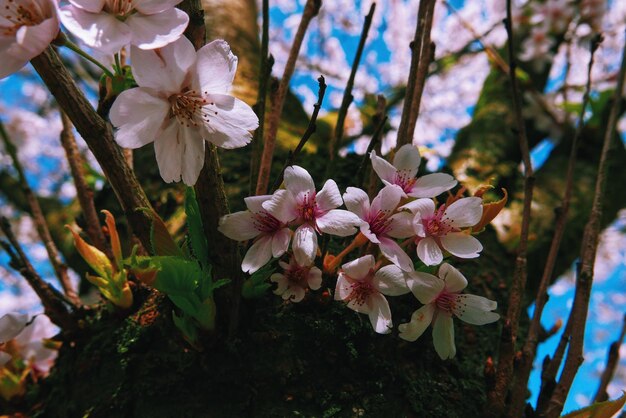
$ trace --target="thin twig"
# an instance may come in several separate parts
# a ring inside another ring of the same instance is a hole
[[[334,165],[334,161],[339,148],[342,144],[345,120],[347,116],[348,110],[354,98],[352,94],[356,75],[368,35],[372,22],[377,3],[373,2],[370,7],[369,11],[364,20],[363,26],[359,42],[354,59],[352,63],[351,72],[349,76],[338,113],[337,120],[335,127],[334,134],[329,144],[329,158],[326,171],[326,177],[330,179]]]
[[[514,36],[511,6],[511,0],[506,0],[507,16],[505,24],[508,36],[509,75],[510,80],[514,115],[524,169],[524,195],[522,217],[522,222],[511,291],[509,297],[505,326],[507,341],[502,341],[500,348],[496,373],[495,386],[489,391],[486,412],[487,416],[498,417],[504,413],[506,395],[512,378],[519,321],[527,278],[527,250],[534,180],[529,147],[522,111],[522,103],[516,73],[516,66]]]
[[[562,239],[564,234],[573,188],[573,181],[580,138],[584,124],[584,118],[589,98],[591,86],[591,72],[594,62],[594,55],[601,39],[596,37],[591,41],[590,52],[591,52],[587,70],[587,82],[573,139],[567,169],[565,190],[560,207],[557,211],[557,218],[555,222],[555,230],[535,300],[535,307],[528,333],[522,352],[522,356],[515,371],[515,383],[512,390],[511,403],[508,412],[509,418],[516,418],[522,415],[524,409],[527,390],[528,379],[532,368],[533,361],[535,357],[541,329],[541,317],[548,298],[547,290],[552,277]]]
[[[414,129],[419,111],[419,106],[429,65],[432,57],[432,47],[430,39],[430,33],[432,28],[435,0],[422,0],[419,5],[415,36],[411,44],[412,56],[403,109],[398,133],[397,148],[412,142]]]
[[[606,181],[608,166],[607,162],[611,146],[615,136],[616,125],[619,117],[621,101],[626,73],[626,45],[623,51],[622,61],[616,89],[614,94],[599,164],[592,207],[589,219],[585,227],[581,247],[580,266],[578,270],[574,301],[568,322],[571,322],[571,337],[565,363],[557,385],[544,414],[540,415],[549,418],[557,418],[561,412],[575,376],[583,360],[583,351],[584,337],[593,277],[593,271],[601,226],[601,222],[606,185]]]
[[[76,305],[47,283],[39,276],[28,259],[11,229],[8,219],[4,217],[0,217],[0,228],[9,242],[0,241],[2,245],[8,253],[11,259],[11,266],[22,274],[41,301],[45,312],[52,322],[65,330],[74,328],[76,324],[67,308],[69,306],[72,310],[76,310]]]
[[[556,386],[556,377],[560,368],[567,346],[569,343],[571,335],[571,323],[568,321],[555,350],[551,358],[547,356],[544,360],[542,367],[540,391],[538,397],[536,411],[539,412],[545,410]]]
[[[267,130],[265,131],[263,149],[257,182],[256,191],[256,195],[262,195],[266,193],[269,185],[269,180],[275,145],[279,122],[287,92],[289,87],[289,83],[295,69],[295,65],[308,27],[311,21],[318,13],[323,0],[307,0],[287,61],[284,72],[279,84],[278,90],[272,99],[271,112],[267,121]]]
[[[362,187],[366,172],[367,163],[370,158],[370,154],[380,142],[388,118],[386,115],[386,100],[384,96],[378,95],[377,109],[372,119],[372,121],[375,126],[372,137],[358,169],[356,177],[357,181],[356,183]]]
[[[317,126],[316,125],[317,118],[322,105],[323,100],[327,86],[324,77],[320,76],[318,79],[319,88],[318,93],[318,100],[314,105],[314,110],[306,130],[300,140],[295,149],[289,153],[289,155],[282,169],[273,186],[272,191],[275,191],[283,181],[284,173],[287,167],[293,165],[298,155],[308,140],[316,131]]]
[[[53,240],[46,220],[37,197],[30,187],[26,178],[24,169],[19,160],[17,154],[17,150],[11,141],[6,131],[2,122],[0,120],[0,135],[4,144],[5,149],[10,156],[14,167],[18,174],[20,185],[27,199],[32,217],[38,234],[43,243],[58,280],[62,287],[65,293],[72,302],[78,305],[80,301],[77,294],[72,285],[67,272],[67,266],[61,259],[56,245]]]
[[[594,397],[594,403],[606,401],[608,398],[607,388],[613,377],[619,363],[619,351],[626,335],[626,314],[623,319],[621,332],[617,340],[611,344],[608,353],[606,366],[601,375],[600,383],[597,391]]]

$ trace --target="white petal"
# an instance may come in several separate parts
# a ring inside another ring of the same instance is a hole
[[[278,287],[274,290],[274,294],[278,295],[282,295],[284,293],[288,286],[288,281],[284,275],[280,273],[275,273],[270,276],[270,281],[276,283]]]
[[[417,340],[424,332],[431,323],[435,309],[435,304],[426,304],[412,314],[410,322],[399,325],[399,337],[405,340],[413,342]]]
[[[132,33],[130,43],[142,49],[151,49],[160,48],[179,39],[182,35],[188,25],[189,19],[188,15],[184,12],[175,8],[170,9],[156,14],[147,15],[138,13],[130,15],[125,22],[130,28]]]
[[[352,291],[352,286],[350,282],[346,278],[345,274],[343,272],[339,272],[335,290],[334,299],[338,301],[340,300],[344,300],[349,297]]]
[[[397,150],[393,160],[393,166],[399,171],[403,171],[407,174],[407,178],[412,178],[416,176],[420,163],[421,159],[418,148],[411,144],[404,144],[401,148]]]
[[[347,263],[343,264],[341,268],[343,272],[351,278],[355,280],[361,280],[369,275],[370,271],[374,268],[375,264],[375,260],[373,256],[368,254],[362,257],[356,259]]]
[[[408,212],[401,212],[395,214],[391,216],[391,222],[389,226],[389,229],[386,233],[388,236],[401,239],[410,237],[416,235],[414,234],[413,223],[414,215]]]
[[[297,204],[292,194],[286,190],[279,190],[274,193],[271,199],[264,201],[262,204],[263,209],[283,223],[287,223],[295,219],[298,215],[297,208]]]
[[[125,23],[118,20],[112,15],[104,12],[98,13],[91,13],[72,6],[66,6],[60,9],[60,17],[61,21],[66,28],[88,46],[108,54],[112,54],[117,52],[124,46],[130,43],[131,36],[131,30]]]
[[[137,11],[143,14],[153,14],[165,11],[165,10],[170,9],[179,4],[183,0],[135,0],[135,4],[134,6]]]
[[[182,171],[182,179],[185,184],[192,187],[196,182],[204,164],[205,156],[204,150],[205,144],[198,130],[190,127],[184,127],[180,130],[183,134],[183,148]]]
[[[408,210],[412,213],[421,215],[419,217],[425,217],[433,215],[435,211],[435,204],[432,199],[417,199],[406,204],[400,207],[400,210]]]
[[[161,133],[164,122],[168,116],[170,106],[167,101],[152,95],[150,90],[139,88],[134,88],[122,92],[116,99],[111,108],[110,113],[110,118],[113,125],[120,128],[115,134],[115,140],[120,146],[133,149],[138,148],[154,141],[157,136]]]
[[[417,179],[408,195],[412,197],[421,198],[432,198],[437,196],[446,191],[452,189],[458,182],[451,176],[444,173],[435,173],[433,174],[426,175]]]
[[[441,250],[435,240],[429,237],[422,239],[418,242],[416,250],[418,256],[423,263],[430,266],[440,264],[443,260],[443,255]]]
[[[369,198],[366,192],[359,188],[353,187],[348,187],[343,195],[343,199],[348,210],[356,214],[360,219],[366,219],[369,212]]]
[[[474,237],[468,234],[461,232],[450,233],[440,238],[443,248],[455,256],[462,258],[475,258],[479,256],[479,252],[482,251],[483,247],[479,241]]]
[[[284,175],[285,188],[290,192],[299,200],[302,195],[307,194],[310,196],[315,196],[315,186],[311,175],[303,168],[299,166],[291,166],[286,168]]]
[[[375,293],[370,296],[368,303],[370,306],[370,310],[368,314],[371,324],[375,331],[380,334],[387,334],[391,332],[392,322],[391,314],[388,302],[382,294],[378,293]]]
[[[407,285],[416,298],[423,304],[428,304],[434,301],[444,289],[445,284],[444,281],[437,277],[427,273],[419,272],[408,273],[406,280]]]
[[[100,12],[103,8],[105,4],[105,0],[68,0],[71,4],[79,8],[92,13],[96,13]]]
[[[183,147],[183,142],[182,133],[177,122],[171,121],[154,141],[156,158],[160,173],[164,181],[168,183],[180,181],[182,169]]]
[[[204,106],[202,111],[206,115],[202,121],[205,134],[205,139],[219,147],[227,149],[231,149],[243,147],[251,141],[252,135],[250,131],[255,130],[258,126],[258,119],[252,108],[242,101],[229,95],[213,94],[205,97],[211,103]]]
[[[455,305],[454,314],[462,320],[468,323],[476,325],[483,325],[497,321],[500,317],[500,315],[491,311],[497,308],[497,303],[481,296],[465,294],[457,296]]]
[[[403,190],[399,186],[395,185],[388,185],[383,188],[373,200],[371,206],[371,212],[384,212],[387,216],[393,213],[404,194]]]
[[[316,203],[319,209],[323,211],[328,211],[336,208],[342,205],[343,201],[337,185],[333,179],[327,180],[322,188],[316,196]]]
[[[0,60],[0,80],[18,71],[27,64],[30,58],[25,57],[23,58],[16,58],[9,55],[4,47],[4,45],[0,44],[0,53],[2,56],[2,60]],[[12,41],[10,45],[15,45]]]
[[[11,340],[21,333],[24,329],[30,317],[26,314],[14,313],[7,313],[0,318],[0,343],[5,343]]]
[[[292,243],[292,247],[294,254],[298,260],[306,261],[306,265],[310,265],[316,257],[317,251],[317,236],[315,231],[311,225],[305,224],[297,228]]]
[[[138,85],[142,87],[152,88],[160,92],[165,99],[173,94],[180,93],[190,68],[194,65],[196,58],[196,52],[191,42],[183,36],[176,41],[161,48],[156,50],[146,50],[140,49],[134,46],[131,47],[131,59],[133,71],[133,75]]]
[[[268,263],[272,256],[271,251],[271,236],[263,236],[251,246],[246,254],[242,263],[242,269],[243,271],[251,274],[258,270]]]
[[[198,77],[198,87],[207,94],[227,94],[230,92],[237,69],[238,58],[232,53],[229,44],[223,40],[214,40],[200,49],[197,54],[196,72]]]
[[[380,250],[383,255],[396,266],[403,270],[407,272],[413,271],[414,269],[413,263],[411,259],[397,243],[389,238],[381,237],[379,245]]]
[[[11,55],[16,58],[20,57],[28,60],[38,55],[45,50],[48,46],[56,37],[59,31],[59,21],[54,11],[52,16],[42,21],[40,24],[31,26],[23,26],[18,29],[15,39],[19,47],[18,49],[11,49]]]
[[[454,338],[454,328],[453,321],[451,316],[439,311],[434,320],[433,329],[433,341],[436,352],[442,360],[450,359],[454,357],[456,353]]]
[[[272,254],[274,258],[277,258],[284,254],[287,251],[291,237],[291,233],[290,229],[286,228],[282,228],[282,229],[276,232],[272,237]]]
[[[300,286],[295,286],[291,286],[290,285],[282,295],[283,299],[285,300],[289,300],[292,302],[296,303],[301,302],[305,295],[305,290]]]
[[[370,156],[372,167],[384,184],[394,184],[395,177],[397,172],[396,168],[384,159],[377,156],[375,151],[372,151]]]
[[[444,216],[450,219],[448,223],[452,226],[459,228],[472,226],[478,223],[482,216],[482,199],[478,197],[469,197],[460,199],[451,204],[445,211]]]
[[[320,269],[316,267],[312,267],[309,273],[307,282],[311,290],[316,290],[320,289],[322,282],[322,272]]]
[[[459,292],[465,288],[468,284],[467,280],[459,270],[447,263],[443,263],[440,267],[438,272],[438,276],[445,282],[445,287],[448,292],[454,293]]]
[[[338,236],[348,236],[357,233],[357,227],[361,225],[361,219],[353,213],[345,210],[334,209],[321,216],[316,218],[316,224],[321,232]]]
[[[264,210],[262,204],[266,201],[270,200],[272,197],[272,195],[258,195],[256,196],[251,196],[244,198],[244,202],[249,210],[254,213],[258,213]]]
[[[392,296],[397,296],[406,294],[410,292],[406,282],[406,276],[401,269],[394,265],[388,265],[383,267],[376,272],[372,283],[379,291],[385,295]]]
[[[253,214],[249,211],[242,211],[230,214],[221,217],[219,222],[218,231],[220,232],[229,238],[238,241],[245,241],[254,238],[260,234],[260,232],[255,226],[255,219]]]

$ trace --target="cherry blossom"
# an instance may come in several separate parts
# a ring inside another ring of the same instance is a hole
[[[4,78],[20,69],[32,59],[44,51],[52,41],[56,38],[59,31],[59,20],[56,9],[57,5],[55,0],[0,0],[0,58],[0,79]]]
[[[131,59],[133,63],[133,75],[139,87],[122,92],[112,106],[110,114],[113,125],[120,128],[116,133],[115,139],[122,147],[137,148],[154,141],[157,161],[162,178],[167,182],[180,181],[181,177],[185,184],[194,185],[203,166],[205,140],[224,148],[236,148],[244,146],[251,140],[251,130],[258,128],[258,118],[250,106],[229,94],[237,67],[237,58],[232,53],[228,44],[222,40],[213,41],[196,52],[190,41],[184,37],[158,50],[145,51],[135,47],[131,48]]]
[[[443,250],[461,258],[477,258],[483,247],[477,239],[465,232],[461,231],[461,228],[474,226],[480,221],[482,214],[482,199],[477,197],[469,197],[457,200],[447,207],[444,203],[435,211],[435,203],[430,199],[418,199],[401,207],[401,209],[407,209],[414,213],[413,228],[416,235],[417,255],[426,265],[437,265],[443,261]]]
[[[244,198],[248,210],[226,215],[220,219],[218,230],[229,238],[238,241],[245,241],[251,239],[255,239],[254,243],[248,250],[242,263],[242,270],[249,273],[253,273],[265,265],[273,257],[278,258],[287,251],[291,237],[291,231],[287,226],[287,222],[282,221],[261,207],[264,202],[271,199],[272,195],[264,195]]]
[[[289,166],[285,171],[284,177],[285,189],[277,191],[272,199],[263,203],[263,208],[280,219],[292,221],[299,225],[295,232],[292,245],[294,253],[299,260],[308,263],[313,261],[317,252],[317,233],[325,233],[340,236],[347,236],[355,234],[362,221],[354,214],[348,211],[337,209],[343,202],[335,181],[331,179],[327,180],[322,189],[317,193],[312,177],[304,168],[297,166]]]
[[[373,168],[384,184],[389,185],[394,184],[400,186],[406,195],[418,198],[434,197],[454,187],[458,183],[452,176],[442,173],[435,173],[416,178],[421,158],[418,149],[414,146],[410,144],[406,144],[396,151],[392,164],[377,156],[374,150],[370,155]]]
[[[44,340],[50,338],[56,334],[57,330],[46,315],[38,315],[31,319],[27,315],[15,313],[9,313],[0,318],[0,343],[4,343],[0,358],[0,366],[4,365],[12,358],[18,358],[23,360],[37,373],[44,374],[48,372],[52,365],[58,351],[47,347]]]
[[[293,302],[299,302],[304,298],[307,288],[313,290],[317,290],[321,287],[322,281],[322,271],[317,267],[307,264],[306,260],[301,264],[295,256],[290,259],[289,264],[279,260],[279,266],[283,269],[283,273],[274,273],[270,278],[271,281],[277,283],[277,287],[274,291],[274,294],[281,295],[284,300],[289,300]]]
[[[429,325],[433,323],[433,341],[436,352],[442,360],[454,358],[456,351],[454,339],[453,315],[468,323],[476,325],[482,325],[494,322],[500,318],[499,314],[491,311],[497,308],[497,303],[481,296],[459,293],[468,285],[467,280],[456,268],[444,262],[439,269],[438,277],[427,273],[415,272],[409,275],[406,282],[411,291],[424,306],[414,312],[409,323],[399,325],[400,337],[408,341],[414,341],[421,336]]]
[[[381,252],[386,258],[405,271],[413,271],[413,263],[410,258],[392,238],[407,238],[413,235],[411,223],[413,216],[406,212],[394,213],[404,193],[398,185],[390,185],[384,187],[373,200],[370,204],[368,195],[361,189],[349,186],[343,197],[346,207],[364,221],[360,227],[361,232],[372,242],[378,244]]]
[[[15,313],[11,312],[4,315],[0,318],[0,344],[5,343],[11,340],[21,333],[26,326],[29,318],[27,314]]]
[[[346,302],[348,307],[354,311],[368,315],[375,332],[382,334],[388,334],[392,327],[392,320],[389,305],[384,295],[391,296],[397,296],[409,293],[410,289],[407,286],[406,281],[407,275],[401,269],[394,265],[388,265],[375,272],[375,261],[373,255],[366,255],[343,265],[339,274],[335,291],[334,299]]]
[[[131,44],[142,49],[151,49],[160,48],[179,39],[188,25],[189,18],[186,13],[173,7],[183,0],[69,0],[71,4],[61,8],[61,20],[65,27],[88,46],[102,52],[112,54],[117,52],[126,45]]]

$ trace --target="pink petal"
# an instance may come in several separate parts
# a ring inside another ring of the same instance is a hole
[[[456,256],[462,258],[475,258],[479,257],[479,254],[483,247],[479,241],[474,237],[462,232],[458,232],[456,233],[450,233],[442,237],[441,238],[441,243],[444,249]]]
[[[380,239],[379,248],[381,252],[387,259],[400,268],[406,272],[410,272],[414,270],[413,262],[410,258],[398,244],[394,241],[388,238],[382,237]]]
[[[182,169],[183,147],[183,134],[178,124],[174,121],[170,122],[156,139],[154,142],[156,158],[160,173],[164,181],[168,183],[180,181]]]
[[[373,200],[371,206],[371,212],[373,213],[384,212],[388,217],[395,210],[404,194],[403,190],[399,186],[395,185],[388,185],[383,188]]]
[[[436,173],[423,176],[417,179],[412,189],[408,194],[409,196],[419,198],[430,198],[435,197],[448,190],[452,189],[458,183],[452,176],[442,173]]]
[[[69,0],[70,3],[75,6],[88,12],[94,13],[98,13],[103,9],[106,0]]]
[[[423,304],[428,304],[433,302],[445,288],[445,282],[439,278],[430,274],[421,272],[414,272],[409,274],[406,278],[407,285],[416,298]]]
[[[260,232],[255,226],[255,219],[253,214],[249,211],[240,211],[222,217],[219,222],[218,231],[220,232],[229,238],[238,241],[245,241],[254,238],[260,234]]]
[[[439,269],[438,275],[445,283],[446,291],[453,293],[461,292],[460,291],[467,287],[467,279],[461,274],[459,270],[447,263],[443,263]]]
[[[301,302],[305,295],[305,289],[299,286],[290,286],[285,291],[282,295],[282,296],[284,300],[289,300],[292,302],[296,303]]]
[[[399,171],[405,171],[407,179],[416,177],[421,159],[418,148],[411,144],[405,144],[397,150],[393,160],[393,166]]]
[[[183,133],[182,179],[185,184],[192,187],[196,182],[204,164],[204,150],[205,144],[199,132],[195,129],[185,127],[179,130]]]
[[[272,254],[274,258],[277,258],[284,254],[288,249],[291,238],[291,230],[287,228],[283,228],[272,235]]]
[[[392,322],[391,314],[388,302],[382,294],[378,293],[373,293],[370,297],[368,304],[370,308],[368,315],[373,328],[378,334],[387,334],[391,332]]]
[[[450,219],[449,223],[451,226],[459,228],[472,226],[476,224],[480,221],[482,214],[482,199],[478,197],[469,197],[460,199],[451,204],[445,211],[445,215]]]
[[[0,80],[18,71],[28,63],[29,58],[16,58],[11,56],[0,44],[0,53],[2,56],[2,60],[0,60]]]
[[[432,238],[429,237],[422,239],[418,242],[416,252],[421,261],[430,266],[440,264],[443,260],[443,255],[441,250],[436,242]]]
[[[450,359],[454,357],[456,353],[454,338],[454,328],[452,318],[451,316],[438,311],[438,315],[435,317],[433,327],[433,341],[435,350],[442,360]]]
[[[375,151],[372,151],[370,156],[372,167],[384,184],[394,184],[395,179],[397,171],[397,169],[383,158],[377,156]]]
[[[348,187],[343,195],[343,199],[348,210],[356,214],[360,219],[365,219],[369,213],[369,198],[365,191],[359,188],[353,187]]]
[[[0,319],[0,343],[5,343],[11,340],[21,333],[24,329],[29,320],[29,316],[27,314],[13,313],[14,312],[3,315]]]
[[[203,106],[203,111],[207,116],[203,121],[203,127],[205,131],[205,139],[222,148],[229,149],[239,148],[246,145],[251,141],[252,137],[251,131],[255,130],[258,126],[258,118],[250,106],[244,102],[232,96],[219,94],[212,94],[206,97],[212,104]]]
[[[176,8],[172,8],[159,13],[149,15],[136,13],[128,17],[125,22],[131,30],[132,35],[130,43],[141,49],[151,49],[160,48],[175,41],[181,37],[187,26],[189,21],[188,15],[184,12]]]
[[[265,201],[262,204],[263,209],[283,223],[287,223],[293,220],[298,216],[297,210],[297,204],[292,194],[285,190],[279,190],[274,193],[271,199]]]
[[[320,289],[322,282],[322,272],[319,268],[315,267],[312,267],[309,273],[309,275],[307,281],[308,284],[310,289],[315,290],[316,290]]]
[[[249,210],[254,213],[258,213],[264,210],[262,206],[263,202],[270,200],[272,197],[272,195],[258,195],[256,196],[251,196],[244,198],[244,202]]]
[[[263,236],[251,246],[246,254],[242,263],[242,271],[252,274],[268,263],[271,258],[271,236]]]
[[[169,103],[165,100],[152,96],[151,91],[141,88],[134,88],[122,92],[116,99],[111,108],[110,113],[110,118],[113,125],[120,128],[115,134],[115,140],[120,146],[133,149],[138,148],[154,141],[160,134],[165,120],[167,119],[170,108]]]
[[[196,69],[198,88],[207,94],[226,94],[230,93],[237,68],[238,58],[232,53],[229,44],[223,40],[215,40],[198,50],[198,59],[196,65]]]
[[[387,265],[378,270],[375,274],[372,283],[376,289],[380,291],[383,294],[389,296],[397,296],[406,294],[411,292],[407,285],[406,280],[407,275],[399,268],[394,265]]]
[[[133,70],[133,75],[138,85],[144,87],[151,88],[159,92],[165,99],[174,94],[180,93],[187,76],[188,72],[195,62],[196,56],[195,50],[191,42],[184,37],[180,37],[177,41],[157,50],[143,50],[136,47],[131,47],[131,58]]]
[[[183,0],[135,0],[135,4],[134,6],[137,11],[141,13],[150,15],[151,14],[159,13],[172,8],[181,2]]]
[[[19,45],[19,49],[15,49],[11,49],[11,55],[16,58],[22,57],[30,59],[38,55],[45,50],[56,37],[59,31],[60,24],[55,11],[53,16],[34,26],[23,26],[19,28],[16,34],[16,40]],[[19,55],[17,52],[19,50]]]
[[[351,278],[355,280],[361,280],[367,277],[375,265],[375,260],[373,256],[369,254],[362,257],[356,259],[347,263],[343,264],[341,268],[343,272]]]
[[[347,236],[355,234],[357,231],[357,227],[361,225],[361,219],[351,212],[344,210],[334,209],[321,216],[316,219],[316,224],[320,231],[323,233],[339,236]]]
[[[435,204],[432,199],[417,199],[406,204],[400,207],[401,210],[408,210],[412,213],[421,215],[419,217],[425,217],[433,215],[435,211]]]
[[[333,179],[327,180],[322,188],[316,196],[316,202],[319,209],[325,212],[338,207],[342,205],[343,201],[337,185]]]
[[[476,325],[482,325],[494,322],[500,319],[500,315],[491,311],[497,308],[497,303],[481,296],[464,294],[457,296],[457,302],[455,305],[454,314],[462,320],[468,323]]]
[[[284,293],[288,286],[288,281],[284,275],[280,273],[275,273],[270,276],[270,281],[276,283],[278,287],[274,290],[274,294],[278,295],[282,295]]]
[[[131,31],[127,24],[116,19],[113,15],[104,12],[96,13],[91,13],[75,7],[70,6],[66,6],[60,9],[60,17],[61,21],[65,27],[85,44],[90,47],[105,53],[112,54],[117,52],[124,46],[129,44],[132,36]]]
[[[311,175],[303,168],[299,166],[291,166],[286,168],[284,175],[285,188],[290,192],[291,192],[296,199],[300,200],[301,196],[307,194],[312,197],[315,196],[315,186]]]
[[[426,304],[412,314],[410,323],[400,324],[398,328],[400,333],[398,337],[411,342],[416,341],[424,332],[431,323],[432,321],[435,310],[435,304]]]
[[[390,228],[386,233],[388,236],[401,239],[410,237],[414,235],[413,223],[414,215],[408,212],[401,212],[395,214],[391,216],[391,222],[389,228]]]
[[[311,264],[315,258],[317,253],[317,234],[311,225],[305,224],[296,229],[292,244],[293,251],[298,260],[306,261],[307,266]]]
[[[340,300],[344,300],[348,298],[352,291],[352,286],[350,282],[346,278],[344,273],[340,271],[337,281],[335,290],[334,299],[338,301]]]

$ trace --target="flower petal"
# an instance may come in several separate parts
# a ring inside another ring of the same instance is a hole
[[[368,276],[375,265],[375,260],[373,256],[369,254],[351,261],[342,265],[342,272],[349,276],[352,279],[357,280],[361,280]]]
[[[283,223],[287,223],[295,219],[298,215],[296,209],[297,204],[292,194],[286,190],[279,190],[274,193],[271,199],[264,201],[262,204],[263,209]]]
[[[4,315],[0,318],[0,343],[5,343],[11,340],[21,333],[27,325],[29,318],[28,314],[24,314],[11,312]]]
[[[388,216],[393,213],[404,194],[403,190],[399,186],[395,185],[388,185],[383,188],[373,200],[371,205],[371,209],[370,211],[374,213],[383,212]]]
[[[413,224],[414,215],[408,212],[402,212],[394,214],[390,218],[391,222],[389,226],[389,229],[386,233],[388,236],[401,239],[410,237],[414,235],[414,231]]]
[[[441,250],[435,240],[429,237],[422,239],[418,242],[416,250],[417,254],[421,261],[430,266],[440,264],[443,260],[443,255]]]
[[[438,276],[445,282],[445,287],[448,292],[455,293],[459,292],[467,287],[468,282],[461,272],[451,265],[447,263],[443,263],[440,267],[438,272]]]
[[[346,275],[342,272],[340,272],[337,281],[334,296],[335,301],[344,300],[348,298],[352,291],[352,284],[347,280]]]
[[[454,339],[454,327],[452,317],[449,315],[438,311],[438,315],[435,317],[433,327],[433,341],[435,350],[442,360],[450,359],[454,357],[456,353],[456,349]]]
[[[455,256],[462,258],[474,258],[478,257],[483,248],[482,244],[474,237],[462,232],[455,233],[450,233],[440,238],[443,248]]]
[[[301,302],[305,295],[305,289],[300,286],[294,285],[290,285],[285,291],[282,295],[284,300],[289,300],[295,303]]]
[[[248,209],[249,210],[254,213],[258,213],[262,211],[265,211],[262,205],[264,202],[270,200],[272,197],[272,195],[259,195],[255,196],[250,196],[243,199]]]
[[[294,195],[299,202],[302,195],[308,194],[310,196],[315,196],[315,185],[311,176],[304,168],[295,165],[285,168],[284,178],[285,188]]]
[[[205,154],[204,150],[205,146],[205,143],[197,130],[190,127],[184,127],[180,130],[183,134],[182,177],[184,183],[189,186],[193,186],[196,182],[204,164]]]
[[[292,244],[292,248],[297,260],[301,260],[306,262],[306,265],[310,265],[316,257],[317,251],[317,235],[313,227],[308,224],[304,224],[296,229]]]
[[[427,273],[419,272],[408,273],[406,280],[407,285],[416,298],[423,304],[428,304],[433,302],[444,289],[445,282],[436,276]]]
[[[130,42],[139,48],[145,50],[159,48],[163,47],[175,41],[181,37],[189,22],[189,16],[181,10],[175,8],[171,8],[162,12],[148,15],[139,13],[132,14],[127,18],[125,22],[130,28],[132,34]]]
[[[12,56],[16,58],[21,57],[27,60],[32,58],[38,55],[45,50],[48,46],[56,37],[59,31],[59,21],[55,11],[50,11],[52,16],[42,21],[40,24],[31,26],[23,26],[18,29],[15,39],[19,48],[10,50]],[[19,54],[15,52],[19,50]]]
[[[242,271],[252,274],[269,262],[272,257],[271,248],[271,236],[263,236],[255,242],[248,250],[242,262]]]
[[[318,268],[314,266],[310,269],[307,281],[309,288],[313,290],[317,290],[320,289],[322,282],[322,271]]]
[[[206,98],[211,103],[202,107],[204,115],[208,115],[203,120],[204,135],[206,140],[221,148],[230,149],[239,148],[246,145],[251,141],[252,137],[251,131],[255,130],[258,126],[258,118],[250,106],[244,102],[232,96],[219,94],[211,94]]]
[[[283,228],[278,231],[272,236],[272,254],[275,259],[281,256],[288,250],[289,244],[291,237],[291,230],[287,228]]]
[[[387,334],[391,332],[392,324],[391,311],[387,300],[381,293],[373,293],[368,301],[368,305],[370,305],[370,309],[368,315],[373,328],[378,334]]]
[[[468,323],[476,325],[482,325],[494,322],[500,319],[500,315],[491,311],[497,308],[497,303],[486,298],[479,296],[467,294],[457,295],[455,306],[453,313],[462,320]]]
[[[404,205],[399,208],[401,210],[409,210],[411,213],[420,215],[420,217],[425,217],[433,215],[435,211],[435,204],[432,199],[418,199],[410,202]]]
[[[369,198],[366,192],[359,188],[353,187],[348,187],[343,195],[343,199],[345,203],[347,209],[355,214],[362,219],[366,219],[367,215],[368,215],[370,206],[369,202]]]
[[[317,193],[316,197],[316,201],[317,207],[321,210],[325,212],[338,207],[342,205],[343,203],[339,190],[335,181],[329,178],[325,183],[321,190]]]
[[[345,210],[334,209],[321,216],[316,218],[316,224],[320,231],[323,233],[339,236],[349,236],[357,232],[357,227],[361,225],[361,219],[353,213]]]
[[[68,0],[71,4],[79,8],[92,13],[96,13],[100,12],[103,8],[106,0]]]
[[[384,237],[380,237],[379,249],[384,256],[396,266],[405,271],[410,272],[414,270],[414,268],[412,260],[396,242],[388,238]]]
[[[254,238],[260,234],[260,232],[255,226],[255,219],[253,214],[249,211],[241,211],[230,214],[228,214],[220,218],[218,230],[220,232],[229,238],[238,241],[245,241]]]
[[[277,295],[281,295],[284,293],[288,286],[288,281],[284,275],[280,273],[275,273],[270,276],[270,281],[275,283],[277,284],[277,288],[272,292]]]
[[[375,274],[372,283],[376,289],[385,295],[390,296],[397,296],[406,294],[411,292],[406,283],[406,277],[407,277],[401,269],[394,265],[387,265],[378,270]]]
[[[375,151],[372,151],[370,156],[372,167],[383,183],[387,185],[394,184],[395,179],[397,171],[397,169],[383,158],[377,156]]]
[[[435,173],[419,177],[408,194],[410,197],[423,198],[432,198],[437,196],[446,191],[451,189],[458,183],[452,176],[444,173]]]
[[[423,306],[412,314],[410,322],[404,324],[400,324],[398,328],[400,333],[398,337],[411,342],[416,341],[424,332],[431,323],[435,309],[435,305],[431,303]]]
[[[472,226],[476,224],[480,221],[482,214],[482,199],[478,197],[466,197],[458,200],[451,204],[445,211],[444,215],[449,218],[449,223],[451,226],[459,228]]]
[[[120,128],[115,134],[115,140],[121,147],[134,149],[138,148],[154,141],[159,136],[170,109],[169,103],[167,101],[152,95],[150,90],[142,88],[134,88],[122,92],[116,99],[111,108],[110,113],[111,123],[115,126]]]
[[[229,44],[223,40],[214,40],[200,49],[197,53],[196,71],[198,76],[198,88],[203,92],[210,94],[226,94],[230,93],[237,68],[238,59],[231,51]]]
[[[405,144],[397,150],[393,160],[393,166],[399,171],[404,171],[408,179],[415,177],[418,171],[421,159],[418,148],[411,144]]]
[[[180,181],[182,169],[183,147],[182,145],[183,141],[181,130],[176,122],[172,120],[164,129],[154,142],[156,158],[160,173],[164,181],[168,183]]]
[[[60,9],[60,17],[61,21],[65,27],[85,44],[90,47],[105,53],[110,54],[118,52],[121,48],[129,43],[132,37],[130,28],[125,23],[118,20],[111,14],[103,12],[97,13],[93,13],[71,6],[65,6]]]
[[[157,13],[162,12],[168,9],[172,8],[181,2],[183,0],[135,0],[135,4],[134,6],[137,11],[143,14],[148,14],[148,15]]]

